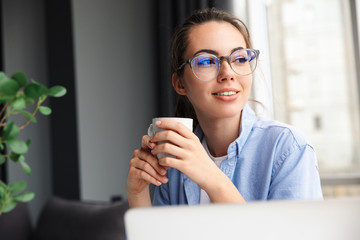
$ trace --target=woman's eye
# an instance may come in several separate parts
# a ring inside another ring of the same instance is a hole
[[[248,59],[244,57],[239,57],[235,58],[235,61],[234,62],[240,63],[244,63],[248,61]]]
[[[209,66],[213,64],[215,64],[215,60],[211,58],[200,58],[202,59],[198,59],[197,64],[197,65],[201,67],[202,66]]]

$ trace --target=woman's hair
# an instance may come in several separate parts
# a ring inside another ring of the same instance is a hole
[[[213,21],[230,23],[232,25],[237,28],[244,38],[246,44],[246,48],[252,48],[250,40],[249,32],[246,26],[243,21],[229,13],[215,8],[208,8],[210,9],[199,10],[195,11],[192,15],[185,19],[185,21],[175,29],[175,31],[172,37],[170,50],[171,66],[171,73],[177,73],[178,77],[182,77],[184,72],[184,68],[178,69],[181,64],[185,61],[184,54],[188,46],[188,37],[190,30],[194,27],[207,22]],[[188,117],[194,119],[194,126],[198,125],[197,118],[193,107],[190,102],[186,96],[178,95],[177,98],[177,102],[175,112],[175,116],[180,117]]]

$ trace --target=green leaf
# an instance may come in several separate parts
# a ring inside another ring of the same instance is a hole
[[[0,72],[0,82],[6,80],[8,80],[8,78],[4,72]]]
[[[19,162],[22,167],[24,171],[27,175],[31,175],[31,169],[29,165],[24,161],[24,156],[21,155],[19,161]]]
[[[5,96],[15,96],[20,87],[19,88],[19,84],[16,81],[11,79],[6,79],[8,80],[4,80],[0,81],[0,95]]]
[[[0,200],[5,199],[7,191],[7,188],[5,188],[0,185]]]
[[[34,123],[38,122],[37,121],[35,117],[29,112],[25,111],[24,111],[19,112],[23,115],[29,120]]]
[[[2,155],[0,155],[0,165],[4,164],[6,162],[6,158]]]
[[[22,72],[17,72],[13,74],[11,78],[15,80],[19,85],[21,87],[25,86],[27,82],[27,78],[25,74]]]
[[[16,202],[17,201],[24,202],[28,202],[32,200],[35,196],[36,195],[32,192],[27,192],[25,193],[15,197]]]
[[[12,139],[7,141],[7,144],[10,150],[15,153],[20,155],[23,154],[27,153],[28,149],[28,147],[26,143],[24,141],[16,139]]]
[[[8,189],[7,185],[0,180],[0,200],[1,200],[5,200],[8,190]],[[0,209],[1,207],[1,201],[0,202]]]
[[[17,181],[19,182],[14,182],[9,184],[8,189],[9,187],[9,192],[13,195],[17,194],[23,191],[24,189],[25,191],[26,185],[27,185],[25,181]]]
[[[3,144],[1,142],[0,144],[0,150],[4,150],[5,148]]]
[[[34,99],[38,98],[43,95],[46,91],[46,88],[42,85],[37,82],[33,81],[33,82],[27,85],[24,90],[25,95],[30,98]]]
[[[13,106],[15,110],[20,111],[24,110],[26,106],[26,102],[24,98],[24,96],[23,98],[22,96],[17,98],[13,101],[12,106]]]
[[[8,187],[7,186],[4,182],[0,180],[0,187],[1,187],[7,190]]]
[[[20,155],[19,154],[11,153],[10,152],[9,158],[14,162],[18,162]]]
[[[20,161],[24,161],[25,159],[25,157],[23,155],[14,153],[15,152],[11,152],[9,157],[12,161],[16,162]]]
[[[50,115],[52,111],[51,108],[44,106],[40,106],[39,108],[39,112],[44,115]]]
[[[26,97],[24,98],[26,103],[26,105],[33,105],[35,103],[34,99],[24,96]]]
[[[12,121],[9,121],[5,127],[4,126],[2,137],[5,140],[10,140],[16,138],[18,136],[19,132],[20,131],[18,126]]]
[[[67,92],[66,88],[62,86],[54,86],[52,87],[48,90],[47,95],[51,97],[60,97],[64,96]]]
[[[0,95],[0,103],[5,103],[10,101],[13,97],[14,96],[1,96],[1,93]]]
[[[17,203],[15,200],[12,200],[7,202],[6,201],[5,206],[3,210],[4,213],[10,212],[12,210],[16,207]]]
[[[31,139],[27,139],[26,143],[28,147],[30,147],[32,142],[32,140]]]

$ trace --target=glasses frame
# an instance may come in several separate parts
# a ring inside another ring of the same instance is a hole
[[[192,70],[192,71],[196,78],[200,80],[201,81],[210,81],[216,78],[218,75],[220,71],[223,59],[226,59],[232,70],[238,75],[242,76],[246,76],[252,74],[255,70],[257,66],[257,63],[260,52],[260,50],[248,48],[242,48],[244,49],[239,49],[235,51],[228,56],[217,56],[213,54],[209,53],[206,53],[206,55],[210,55],[215,57],[219,62],[219,67],[216,75],[214,78],[207,80],[203,80],[198,77],[195,73],[193,67],[191,63],[194,59],[204,54],[197,55],[189,59],[184,62],[179,66],[178,71],[180,70],[188,64]],[[256,63],[253,71],[247,74],[240,74],[238,73],[234,70],[230,61],[232,54],[238,51],[242,51],[244,50],[249,50],[255,53],[255,55]]]

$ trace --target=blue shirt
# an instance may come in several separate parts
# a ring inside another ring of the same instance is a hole
[[[267,200],[314,200],[323,199],[322,194],[316,156],[313,148],[299,130],[288,125],[275,121],[256,117],[254,112],[247,104],[242,111],[241,130],[239,137],[228,146],[228,158],[222,162],[220,168],[228,177],[233,183],[246,201]],[[162,185],[155,188],[153,203],[154,206],[160,205],[199,204],[200,200],[200,187],[181,172],[174,168],[171,168],[167,170],[168,183]],[[201,141],[204,135],[199,125],[194,131]]]

